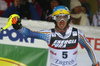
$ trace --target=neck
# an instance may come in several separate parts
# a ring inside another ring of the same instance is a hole
[[[69,24],[68,27],[64,28],[66,29],[61,29],[57,27],[56,28],[57,32],[67,32],[65,31],[69,28]]]

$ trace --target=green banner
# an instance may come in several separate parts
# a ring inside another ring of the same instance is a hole
[[[31,47],[19,46],[12,45],[0,44],[0,66],[46,66],[48,54],[48,49],[38,48]]]

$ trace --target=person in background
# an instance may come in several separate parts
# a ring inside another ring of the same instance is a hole
[[[36,20],[40,20],[39,17],[39,16],[36,10],[31,3],[28,2],[28,0],[14,0],[14,3],[6,10],[4,12],[2,16],[3,17],[8,17],[12,14],[16,14],[21,15],[19,16],[23,19],[29,19]]]
[[[59,5],[61,5],[63,4],[59,1],[61,0],[50,0],[48,3],[48,8],[44,14],[44,17],[46,17],[42,20],[51,21],[49,22],[53,21],[52,18],[52,12],[54,8],[55,7]]]
[[[42,13],[42,7],[38,1],[36,0],[32,0],[32,3],[35,8],[37,11],[39,15],[40,20],[41,19]]]
[[[3,13],[7,8],[11,6],[11,4],[15,1],[13,0],[0,0],[0,17],[1,17]]]
[[[53,10],[52,14],[52,18],[54,21],[55,27],[51,29],[46,29],[38,31],[36,31],[30,30],[30,29],[23,26],[22,26],[20,18],[17,14],[17,16],[11,15],[9,18],[9,20],[12,20],[12,25],[14,29],[18,31],[23,35],[31,38],[40,39],[46,41],[48,46],[49,46],[50,58],[50,66],[77,66],[77,61],[78,47],[78,43],[80,43],[86,50],[87,51],[90,58],[92,62],[92,66],[99,66],[99,62],[96,57],[96,55],[91,45],[81,30],[78,29],[70,26],[69,24],[70,16],[69,10],[66,6],[60,5],[61,6],[56,6]]]
[[[100,7],[97,12],[93,15],[93,20],[91,26],[100,27]]]
[[[97,12],[93,15],[93,20],[91,26],[100,27],[100,0],[98,0],[98,8]]]
[[[81,3],[83,8],[84,7],[86,10],[86,12],[88,15],[89,20],[90,24],[92,23],[93,15],[92,13],[90,4],[85,1],[87,0],[79,0]]]
[[[71,20],[71,24],[79,25],[86,26],[90,26],[90,21],[89,23],[88,15],[86,13],[86,9],[83,7],[82,6],[79,0],[71,0],[70,2],[70,6]]]

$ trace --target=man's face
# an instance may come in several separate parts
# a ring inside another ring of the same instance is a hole
[[[81,11],[81,6],[78,6],[74,8],[74,12],[77,14],[79,14],[82,10]]]
[[[50,6],[53,10],[54,8],[55,7],[59,5],[59,3],[55,0],[54,0],[50,2]]]
[[[59,14],[61,15],[57,15],[55,16],[55,20],[57,24],[57,25],[60,29],[64,29],[66,27],[68,19],[68,15],[66,14]]]
[[[21,4],[23,0],[15,0],[15,1],[19,6]]]
[[[63,30],[66,26],[67,25],[67,21],[62,20],[59,22],[57,22],[57,26],[61,29]]]

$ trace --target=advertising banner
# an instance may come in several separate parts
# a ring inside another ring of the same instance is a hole
[[[17,31],[15,30],[11,27],[9,27],[9,28],[0,32],[0,66],[47,66],[48,54],[48,50],[46,42],[44,42],[41,40],[36,40],[33,38],[26,37],[21,34]],[[3,23],[2,21],[2,25],[0,21],[0,29],[2,29],[6,24],[6,22],[5,19]],[[43,45],[46,44],[46,46]],[[1,20],[3,21],[2,19],[0,19]]]
[[[42,40],[26,37],[21,34],[17,31],[12,28],[12,26],[7,29],[0,32],[0,66],[49,66],[50,64],[50,60],[49,62],[50,58],[49,57],[48,46],[46,42]],[[83,26],[75,25],[71,25],[71,26],[79,29],[84,33],[86,37],[89,41],[96,53],[98,59],[100,62],[100,27]],[[55,27],[54,23],[50,22],[40,21],[24,20],[22,20],[22,22],[23,26],[24,26],[30,29],[35,31],[39,30],[50,29]],[[88,62],[87,65],[82,65],[85,66],[90,66],[91,62],[90,61],[89,63],[90,59],[89,60],[87,58],[89,58],[86,51],[83,50],[85,50],[84,47],[79,44],[78,49],[78,51],[79,53],[83,53],[88,56],[85,56],[86,58],[83,58],[87,60],[83,60],[82,55],[83,54],[80,54],[80,57],[78,57],[79,61],[79,66],[82,66],[80,65],[84,63],[80,63],[88,60]],[[4,27],[6,25],[7,19],[8,18],[0,18],[0,29]]]
[[[48,54],[48,50],[47,49],[39,48],[28,47],[20,46],[12,45],[0,44],[0,66],[46,66]]]

